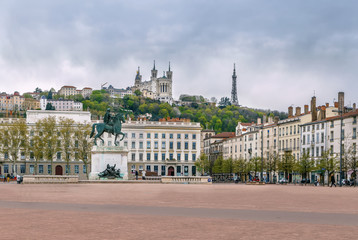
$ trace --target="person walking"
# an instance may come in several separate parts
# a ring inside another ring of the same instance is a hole
[[[136,170],[135,172],[136,180],[138,180],[138,171]]]
[[[334,185],[336,188],[334,173],[331,177],[331,187]]]

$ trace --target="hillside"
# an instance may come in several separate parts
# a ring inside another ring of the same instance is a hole
[[[82,101],[85,110],[90,110],[94,118],[99,118],[99,116],[103,116],[108,107],[115,111],[120,106],[133,111],[131,118],[135,118],[140,115],[148,113],[152,115],[151,121],[156,121],[162,118],[186,118],[196,122],[200,122],[202,127],[205,129],[212,129],[219,133],[221,132],[234,131],[238,121],[245,122],[256,122],[257,118],[261,117],[265,114],[271,116],[279,116],[280,119],[286,118],[287,114],[282,112],[266,110],[245,108],[229,105],[217,107],[209,103],[193,103],[188,106],[177,106],[166,103],[162,103],[158,101],[134,95],[128,95],[123,98],[112,98],[103,90],[92,91],[93,93],[89,99],[77,99]]]

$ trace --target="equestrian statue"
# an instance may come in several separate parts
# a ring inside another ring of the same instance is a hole
[[[102,144],[104,141],[101,137],[105,131],[106,132],[115,135],[115,140],[114,142],[117,147],[118,145],[117,139],[118,135],[122,135],[122,138],[119,140],[122,141],[125,135],[121,130],[122,128],[122,123],[125,123],[125,117],[128,113],[128,111],[120,108],[120,112],[114,115],[114,116],[110,113],[110,109],[108,108],[105,115],[104,114],[103,123],[96,123],[92,125],[92,131],[90,135],[90,139],[91,138],[94,136],[94,140],[94,145],[97,145],[96,141],[97,139],[98,138],[102,140]],[[96,129],[97,131],[97,135],[96,133],[95,137],[94,134]]]

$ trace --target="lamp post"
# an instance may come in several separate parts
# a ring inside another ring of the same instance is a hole
[[[343,119],[343,110],[341,109],[337,109],[339,110],[333,110],[331,111],[336,112],[340,114],[340,173],[339,186],[342,187],[342,174],[343,176],[342,167],[342,141]]]
[[[343,112],[341,109],[340,114],[340,122],[341,120],[340,129],[340,187],[342,187],[343,172],[342,171],[342,155],[343,151],[342,146],[342,141],[343,135],[342,137],[343,127]]]
[[[343,108],[341,109],[335,110],[331,110],[334,112],[338,112],[340,115],[340,173],[339,186],[342,187],[343,172],[342,169],[343,157],[342,159],[343,153],[342,143],[343,139],[343,116],[344,110]],[[346,108],[348,112],[351,108]]]
[[[262,120],[261,133],[261,182],[263,182],[263,133],[264,135],[263,130],[263,124],[264,124]]]

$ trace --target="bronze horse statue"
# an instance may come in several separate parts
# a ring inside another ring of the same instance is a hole
[[[113,119],[113,125],[111,125],[104,123],[96,123],[92,125],[92,131],[90,135],[90,138],[92,138],[95,132],[95,128],[97,130],[97,134],[94,137],[94,145],[97,145],[96,141],[97,139],[98,138],[102,140],[102,144],[104,141],[101,137],[105,131],[106,132],[115,135],[115,146],[119,146],[118,145],[117,139],[118,135],[122,135],[122,138],[119,140],[122,141],[125,135],[121,130],[122,126],[122,121],[124,124],[125,120],[124,115],[125,114],[117,113]]]

